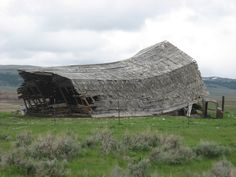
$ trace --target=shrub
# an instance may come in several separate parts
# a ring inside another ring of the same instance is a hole
[[[22,133],[18,135],[17,134],[16,141],[16,146],[18,147],[23,146],[27,146],[31,144],[33,139],[32,140],[32,136],[31,133],[27,132],[23,132],[25,133]]]
[[[173,149],[156,148],[154,149],[153,150],[150,155],[150,160],[153,162],[165,163],[170,164],[182,164],[190,160],[194,157],[194,154],[190,148],[181,146],[180,147]]]
[[[160,138],[160,143],[162,147],[163,150],[176,149],[180,147],[182,143],[182,139],[178,136],[172,135],[161,135]]]
[[[20,169],[25,172],[25,174],[32,176],[40,176],[45,177],[43,176],[53,177],[57,177],[64,176],[64,174],[66,174],[65,166],[66,162],[58,161],[57,159],[49,160],[45,159],[41,160],[36,160],[26,156],[27,155],[21,152],[23,151],[15,151],[17,152],[13,152],[7,155],[5,159],[5,165],[14,166]]]
[[[214,177],[230,177],[232,169],[232,165],[229,161],[225,160],[224,160],[217,162],[210,171],[211,176]]]
[[[179,137],[174,136],[170,135],[172,136],[162,136],[161,138],[161,142],[160,146],[154,149],[153,150],[150,155],[150,160],[153,162],[165,163],[170,164],[181,164],[186,162],[190,160],[194,157],[194,155],[193,151],[189,148],[182,145]]]
[[[73,137],[68,135],[60,137],[59,138],[49,134],[45,137],[38,138],[40,139],[32,145],[30,152],[32,157],[39,159],[47,158],[52,160],[53,159],[70,159],[74,157],[78,154],[80,150],[79,146]]]
[[[112,133],[110,130],[105,129],[105,130],[98,132],[94,135],[93,135],[87,139],[85,144],[88,146],[92,146],[96,144],[100,145],[103,153],[108,154],[112,152],[119,151],[120,149],[120,143],[116,140],[113,138]]]
[[[40,161],[37,165],[36,174],[37,177],[61,177],[67,175],[68,171],[65,168],[65,162],[58,161],[57,159],[53,159],[53,160]]]
[[[0,134],[0,140],[8,141],[11,140],[11,136],[7,134]]]
[[[33,158],[37,159],[36,158],[40,159],[45,158],[54,159],[55,157],[56,144],[55,143],[55,137],[51,135],[47,135],[46,137],[42,137],[37,140],[32,146],[30,150],[30,154]]]
[[[8,154],[5,154],[2,158],[3,164],[6,165],[16,165],[21,163],[21,160],[22,162],[25,158],[25,149],[21,148],[17,148],[19,149],[14,149],[13,151]]]
[[[96,136],[89,136],[82,145],[82,147],[93,147],[97,145],[98,143],[97,138],[96,140]]]
[[[75,140],[73,136],[67,135],[58,137],[51,135],[47,135],[46,137],[42,137],[31,143],[31,141],[28,141],[28,135],[18,137],[16,145],[17,145],[13,151],[3,157],[3,164],[6,166],[14,166],[24,171],[27,175],[34,176],[41,176],[56,177],[65,176],[66,172],[65,168],[66,160],[70,159],[78,155],[80,149],[78,144]]]
[[[219,145],[214,142],[202,141],[199,145],[197,145],[196,149],[195,147],[195,151],[198,156],[202,156],[210,158],[216,157],[220,157],[219,156],[228,154],[230,150],[227,147]]]
[[[24,170],[27,175],[34,175],[36,171],[36,162],[32,159],[24,159],[24,161],[23,159],[19,165],[18,163],[18,167]]]
[[[131,135],[125,134],[123,138],[123,144],[129,149],[135,151],[145,151],[157,146],[160,144],[160,138],[157,134],[150,132],[145,132],[135,135]]]
[[[122,169],[118,166],[115,166],[112,170],[108,177],[128,177],[128,175],[126,171]]]
[[[119,143],[117,142],[119,141],[117,141],[111,137],[107,136],[109,137],[104,137],[104,139],[102,139],[101,144],[101,148],[103,153],[107,154],[112,152],[119,151],[120,147]]]
[[[3,163],[2,161],[3,166],[8,166],[6,165],[13,166],[14,166],[23,170],[27,175],[31,175],[34,174],[36,169],[34,161],[30,158],[27,158],[26,156],[26,152],[25,148],[20,148],[8,154],[3,157]]]
[[[147,159],[139,161],[137,164],[130,164],[128,167],[130,176],[133,177],[149,177],[150,175],[148,171],[149,161],[150,160],[145,160]]]
[[[67,136],[63,136],[57,140],[57,154],[56,156],[63,159],[71,159],[75,157],[79,154],[80,150],[80,146],[79,145],[76,141],[74,137],[69,135],[65,135]]]
[[[229,161],[225,160],[221,160],[223,161],[220,161],[215,164],[214,165],[209,171],[201,173],[202,174],[196,174],[190,176],[197,177],[233,177],[232,170],[233,172],[232,168],[232,164]]]

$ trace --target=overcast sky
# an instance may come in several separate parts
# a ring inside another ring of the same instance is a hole
[[[82,0],[0,0],[0,64],[21,64],[47,66],[110,62],[128,58],[135,54],[141,49],[162,41],[167,40],[191,56],[197,61],[203,76],[218,76],[236,78],[236,0]]]

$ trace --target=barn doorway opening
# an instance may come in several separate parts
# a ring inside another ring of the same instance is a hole
[[[22,71],[18,73],[24,78],[24,83],[19,87],[17,91],[19,95],[19,99],[20,98],[24,100],[26,114],[31,115],[40,116],[67,115],[90,116],[92,111],[93,100],[88,99],[76,91],[70,79],[51,73],[40,72],[32,73]]]

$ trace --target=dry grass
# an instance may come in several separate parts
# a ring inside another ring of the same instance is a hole
[[[12,91],[12,88],[8,90],[1,90],[1,87],[0,89],[0,112],[9,112],[19,110],[23,104],[22,100],[19,100],[18,97],[16,90],[17,89],[13,89]]]
[[[21,107],[22,103],[19,101],[2,100],[0,100],[0,101],[0,112],[11,112],[21,109]]]

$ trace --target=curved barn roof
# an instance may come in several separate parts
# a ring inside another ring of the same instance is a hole
[[[142,50],[132,57],[128,59],[111,63],[84,65],[78,65],[55,67],[40,68],[34,69],[20,70],[19,73],[23,78],[24,82],[18,90],[18,92],[25,101],[29,113],[33,113],[54,114],[55,107],[63,105],[63,109],[58,110],[59,115],[61,112],[68,113],[85,113],[93,117],[117,116],[117,106],[119,105],[119,115],[128,116],[152,115],[166,113],[177,110],[198,102],[207,95],[207,91],[201,78],[201,75],[196,62],[192,58],[166,40],[157,44]]]
[[[37,74],[44,73],[51,73],[59,75],[68,78],[72,80],[127,80],[148,78],[158,76],[169,72],[190,64],[195,61],[188,55],[169,42],[168,41],[164,41],[149,47],[142,50],[132,57],[128,59],[116,62],[100,64],[82,65],[76,65],[56,67],[52,67],[42,68],[35,70],[29,69],[24,71]]]

